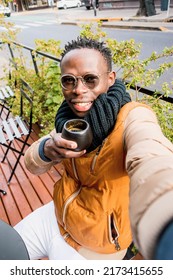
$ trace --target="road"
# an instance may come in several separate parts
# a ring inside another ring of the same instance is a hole
[[[42,11],[42,13],[37,13],[35,10],[35,13],[22,14],[18,15],[14,14],[9,18],[5,20],[15,23],[15,28],[20,28],[21,31],[18,37],[19,42],[30,47],[35,47],[34,39],[43,39],[47,40],[52,38],[56,40],[60,40],[62,48],[67,41],[76,38],[79,34],[83,27],[76,25],[67,24],[70,20],[78,17],[82,13],[89,12],[92,17],[93,15],[93,11],[86,11],[84,7],[65,10],[55,10],[49,13]],[[124,40],[128,40],[132,38],[138,43],[142,43],[142,48],[141,52],[140,59],[143,59],[147,57],[154,51],[158,52],[158,53],[166,47],[170,47],[173,46],[173,40],[172,31],[168,32],[139,30],[120,29],[108,28],[102,28],[107,34],[108,37],[115,39],[119,41]],[[172,77],[172,73],[167,73],[157,82],[159,87],[163,81],[169,81]]]
[[[74,25],[63,24],[78,18],[80,14],[87,18],[93,17],[93,11],[87,11],[85,7],[82,7],[65,10],[57,10],[47,13],[43,9],[42,13],[37,12],[33,13],[24,14],[20,13],[20,15],[14,14],[9,18],[6,18],[6,20],[14,23],[16,28],[20,28],[21,32],[18,38],[20,42],[30,46],[34,48],[34,41],[36,38],[43,39],[49,39],[51,38],[62,41],[62,45],[66,42],[78,36],[82,28],[78,26]],[[162,50],[165,46],[169,47],[173,45],[173,41],[172,30],[169,32],[149,31],[139,30],[130,30],[127,28],[126,30],[110,28],[102,28],[106,32],[110,38],[113,38],[119,41],[134,38],[137,43],[141,42],[143,46],[143,57],[148,56],[149,53],[154,50],[158,51]]]

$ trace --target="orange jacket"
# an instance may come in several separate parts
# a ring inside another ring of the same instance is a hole
[[[126,249],[132,241],[129,217],[129,178],[125,169],[125,158],[123,138],[124,126],[124,121],[130,110],[140,104],[132,102],[127,104],[120,110],[114,130],[111,133],[105,140],[102,146],[97,148],[92,152],[82,157],[73,159],[67,159],[63,161],[65,171],[61,180],[56,183],[53,197],[55,205],[57,218],[61,233],[69,244],[77,250],[82,246],[88,249],[96,252],[109,254],[121,250]]]
[[[125,105],[120,112],[114,130],[107,138],[100,151],[97,156],[97,149],[79,160],[64,160],[62,161],[67,169],[61,181],[56,184],[54,196],[55,202],[55,206],[60,227],[62,233],[69,243],[85,256],[88,251],[92,253],[92,259],[97,259],[98,255],[109,258],[113,255],[121,255],[121,260],[123,257],[122,250],[117,252],[114,244],[111,244],[111,236],[113,235],[122,249],[128,246],[131,241],[131,235],[129,224],[128,209],[130,217],[131,227],[135,244],[139,250],[146,259],[152,259],[153,251],[157,243],[157,239],[161,231],[168,222],[173,219],[173,145],[163,134],[158,124],[156,116],[150,108],[134,102]],[[40,142],[45,138],[42,137],[28,148],[25,154],[25,164],[28,170],[32,173],[38,175],[48,171],[56,162],[46,162],[41,159],[38,152]],[[81,246],[81,244],[99,252],[116,252],[112,254],[98,254]],[[129,194],[128,193],[128,178],[125,170],[127,170],[130,181]],[[79,191],[76,198],[70,195],[76,190]],[[116,227],[115,231],[109,231],[110,227],[112,219],[112,227]],[[113,225],[113,217],[117,223]],[[70,197],[75,200],[69,201],[68,198]],[[56,132],[52,130],[51,135]],[[128,203],[128,195],[130,200]],[[62,208],[60,209],[59,202]],[[86,207],[84,210],[82,206]],[[46,138],[51,136],[47,135]],[[111,143],[112,147],[108,144]]]

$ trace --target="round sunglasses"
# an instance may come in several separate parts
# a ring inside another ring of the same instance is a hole
[[[61,76],[61,80],[60,80],[62,88],[66,90],[73,90],[77,85],[79,78],[82,82],[84,86],[85,85],[88,89],[94,89],[99,84],[100,80],[100,75],[101,77],[104,73],[105,74],[110,72],[105,72],[101,74],[94,74],[90,73],[86,74],[83,76],[75,76],[71,74],[66,74]]]

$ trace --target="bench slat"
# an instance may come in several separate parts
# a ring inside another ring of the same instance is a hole
[[[10,127],[7,121],[5,120],[3,121],[2,122],[2,123],[6,132],[8,140],[13,141],[14,139],[14,138],[10,129]]]
[[[5,144],[6,142],[6,138],[5,140],[4,134],[2,130],[2,127],[0,127],[0,143]]]
[[[9,94],[5,88],[1,88],[1,90],[4,96],[4,99],[7,98],[11,97],[9,95]]]
[[[27,135],[29,131],[28,130],[24,124],[24,123],[18,115],[16,118],[15,118],[22,131],[24,135]]]
[[[9,86],[6,86],[6,88],[12,98],[14,96],[14,92],[12,90]]]
[[[16,125],[16,123],[14,119],[12,118],[11,118],[8,120],[11,127],[14,132],[16,137],[19,138],[21,137],[21,134],[18,129]]]
[[[4,97],[2,93],[1,88],[0,89],[0,99],[3,100],[4,100]]]

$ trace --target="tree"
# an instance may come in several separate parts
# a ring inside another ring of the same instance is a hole
[[[136,14],[136,16],[151,16],[156,15],[155,4],[154,5],[154,0],[139,0],[140,4],[139,8]]]

